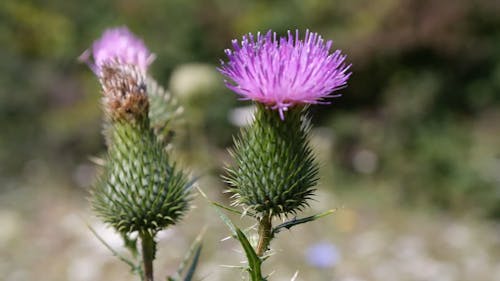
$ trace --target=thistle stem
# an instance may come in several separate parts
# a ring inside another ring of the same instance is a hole
[[[265,212],[259,222],[258,235],[259,233],[259,240],[257,245],[256,252],[259,257],[262,257],[268,249],[270,242],[272,238],[272,217],[269,212]]]
[[[144,273],[144,281],[154,281],[153,272],[153,262],[155,254],[155,243],[153,235],[149,231],[145,231],[140,233],[141,242],[142,250],[142,254]]]

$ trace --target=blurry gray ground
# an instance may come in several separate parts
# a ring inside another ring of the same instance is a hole
[[[299,271],[297,280],[306,281],[315,280],[363,281],[376,280],[387,281],[482,280],[487,281],[500,280],[500,238],[498,225],[488,221],[440,216],[424,210],[410,212],[387,204],[364,204],[362,200],[352,200],[348,197],[338,199],[327,193],[320,193],[311,211],[320,211],[330,207],[340,207],[337,212],[321,221],[280,233],[273,245],[275,253],[264,271],[270,274],[272,266],[275,270],[270,280],[279,281],[291,280],[295,272]],[[104,226],[89,212],[83,191],[71,191],[56,184],[50,187],[22,187],[2,195],[0,209],[0,275],[4,281],[60,281],[137,280],[129,271],[127,266],[111,255],[87,228],[86,223],[90,223],[108,243],[117,249],[121,249],[119,237]],[[241,269],[224,267],[238,265],[237,261],[243,260],[243,256],[237,244],[230,240],[221,241],[229,232],[211,208],[199,196],[195,201],[196,206],[179,226],[160,233],[159,255],[155,265],[158,280],[164,280],[164,275],[174,272],[184,253],[201,227],[207,227],[205,245],[197,280],[232,281],[242,279]],[[306,255],[317,242],[326,247],[317,255],[325,255],[326,262],[321,264]],[[205,179],[199,183],[216,199],[218,192],[209,186],[214,179]],[[248,222],[238,222],[242,226],[249,226]],[[24,205],[15,204],[23,199]]]

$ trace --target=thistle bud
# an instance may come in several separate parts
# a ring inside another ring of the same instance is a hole
[[[112,143],[108,150],[108,156],[105,169],[93,191],[92,202],[93,208],[102,219],[116,228],[119,232],[148,231],[158,231],[179,221],[188,208],[189,194],[191,185],[188,181],[186,175],[174,165],[170,163],[168,155],[161,144],[157,142],[154,133],[142,123],[133,123],[120,121],[113,124],[110,134]]]
[[[150,98],[154,98],[158,107],[159,98],[167,95],[157,93],[159,89],[153,89],[156,93],[148,96],[147,81],[147,68],[154,58],[140,39],[123,27],[108,30],[79,58],[87,63],[98,77],[102,87],[103,96],[102,101],[104,110],[108,119],[105,123],[108,153],[104,170],[92,192],[92,205],[97,214],[105,221],[123,233],[138,231],[142,233],[153,233],[179,221],[188,208],[190,184],[185,173],[180,170],[170,160],[163,143],[159,142],[150,123]],[[93,60],[89,60],[92,54]]]

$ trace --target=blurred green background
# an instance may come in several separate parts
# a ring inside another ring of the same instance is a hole
[[[144,40],[157,58],[151,69],[152,75],[175,94],[185,109],[183,121],[176,125],[175,154],[182,164],[201,177],[199,184],[213,199],[228,203],[220,176],[223,164],[230,161],[226,151],[238,129],[243,103],[223,86],[222,77],[215,70],[231,40],[249,32],[273,30],[283,35],[288,29],[311,29],[334,41],[334,47],[342,49],[352,63],[353,75],[341,98],[335,99],[331,105],[313,107],[313,144],[322,165],[318,195],[306,214],[337,208],[337,212],[329,218],[279,234],[267,272],[276,271],[270,280],[289,280],[299,270],[298,280],[331,280],[352,281],[377,280],[500,280],[500,37],[500,2],[488,0],[371,0],[335,1],[309,0],[248,1],[198,0],[121,1],[7,0],[0,2],[0,275],[2,280],[134,280],[127,267],[111,256],[85,226],[90,223],[114,246],[121,247],[113,232],[101,225],[89,210],[87,196],[97,170],[89,157],[102,155],[106,148],[101,133],[100,93],[97,80],[86,66],[77,62],[77,57],[108,27],[126,25]],[[206,243],[198,276],[204,280],[240,280],[244,272],[220,265],[238,265],[243,256],[233,241],[219,241],[229,234],[207,203],[198,197],[193,209],[181,225],[163,233],[156,268],[159,281],[174,271],[184,252],[203,226],[207,228]],[[324,256],[325,263],[317,264],[311,256]],[[322,241],[321,253],[314,252],[317,241]]]

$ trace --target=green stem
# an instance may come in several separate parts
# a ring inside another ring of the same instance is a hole
[[[153,272],[153,262],[155,255],[155,245],[154,236],[149,231],[145,231],[140,233],[141,242],[142,248],[142,252],[144,279],[146,281],[154,281]]]
[[[259,240],[257,245],[256,252],[259,257],[262,257],[268,249],[270,242],[272,238],[272,217],[269,213],[265,212],[259,222],[258,235],[259,233]]]

